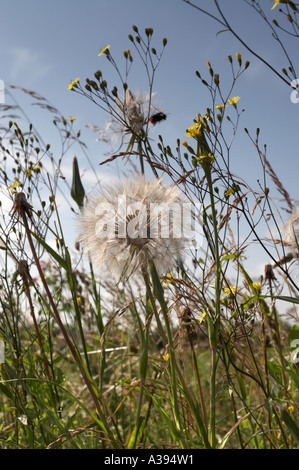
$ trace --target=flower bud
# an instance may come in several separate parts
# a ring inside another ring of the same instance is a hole
[[[74,156],[73,161],[73,173],[71,191],[71,197],[73,198],[80,208],[83,207],[83,202],[85,194],[85,191],[81,181],[81,177],[80,176],[78,162],[76,156]]]

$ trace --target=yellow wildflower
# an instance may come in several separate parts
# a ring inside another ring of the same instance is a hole
[[[191,137],[200,137],[202,134],[201,127],[203,126],[199,123],[195,123],[187,129],[186,137],[190,138]]]
[[[182,146],[184,146],[189,152],[193,154],[195,153],[191,146],[189,146],[187,142],[185,140],[182,142]]]
[[[79,120],[78,119],[72,116],[71,116],[66,120],[72,122]]]
[[[222,105],[217,105],[216,104],[215,109],[220,109],[221,110],[226,107],[227,107],[227,105],[221,104]]]
[[[25,176],[30,177],[31,177],[32,173],[32,170],[30,169],[28,169],[24,171]]]
[[[235,191],[233,188],[231,188],[227,189],[224,193],[225,197],[227,197],[227,198],[232,195],[234,195]]]
[[[237,103],[240,99],[240,97],[236,96],[238,97],[233,97],[229,99],[228,98],[228,103],[233,105],[235,108]]]
[[[100,56],[102,55],[109,50],[110,46],[109,44],[108,46],[107,46],[101,50],[101,52],[97,55]]]
[[[234,295],[237,290],[237,288],[233,286],[228,286],[230,287],[226,287],[223,291],[224,295],[228,296],[233,295]]]
[[[201,324],[205,318],[207,314],[204,310],[201,316],[198,321],[199,324]]]
[[[289,413],[293,413],[294,411],[294,406],[292,405],[291,404],[288,408]]]
[[[214,156],[210,153],[206,155],[201,155],[197,157],[196,157],[198,161],[200,161],[202,163],[208,163],[206,162],[210,163],[214,161],[216,157]]]
[[[11,191],[15,192],[15,189],[20,186],[22,186],[22,184],[16,176],[14,179],[16,182],[8,187],[8,190],[13,190]]]
[[[261,283],[257,282],[254,282],[252,285],[255,290],[260,291],[261,289]]]
[[[68,90],[72,90],[75,86],[76,88],[78,81],[79,83],[79,78],[77,78],[69,84],[68,89]]]
[[[236,53],[236,56],[239,64],[241,67],[242,61],[242,57],[240,53]]]
[[[166,363],[169,359],[169,353],[168,353],[164,355],[163,356],[164,361],[166,361]]]
[[[275,7],[276,9],[276,7],[280,2],[280,0],[273,0],[274,2],[274,4],[272,8],[271,9],[272,11]]]
[[[166,276],[167,280],[166,278],[163,282],[165,282],[166,285],[173,284],[173,279],[174,281],[172,274],[170,273],[169,272]]]

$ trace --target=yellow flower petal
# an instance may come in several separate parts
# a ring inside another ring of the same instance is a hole
[[[234,105],[232,106],[236,106],[237,103],[240,99],[240,97],[236,96],[237,97],[233,97],[229,99],[228,98],[228,103]]]
[[[173,277],[171,273],[169,273],[166,275],[166,279],[162,281],[167,285],[172,284],[173,284]]]
[[[276,9],[276,7],[280,2],[280,0],[273,0],[275,3],[271,9],[272,11],[275,7]]]
[[[234,195],[235,191],[233,188],[231,188],[227,189],[224,193],[225,197],[230,197],[228,196]]]
[[[233,286],[228,286],[230,287],[226,287],[223,291],[224,295],[229,296],[234,295],[237,290],[237,288]]]
[[[97,55],[100,56],[102,55],[109,50],[110,46],[109,44],[108,46],[107,46],[101,50],[101,52]]]
[[[254,282],[252,285],[255,290],[260,291],[261,289],[261,283],[257,282]]]
[[[186,137],[190,138],[191,137],[200,137],[202,133],[201,130],[202,125],[199,123],[195,123],[187,129]]]
[[[205,318],[207,314],[204,310],[199,320],[198,321],[199,324],[201,324]]]
[[[10,190],[14,191],[17,187],[22,186],[22,184],[16,176],[14,179],[16,182],[8,187],[8,190]]]
[[[204,162],[206,163],[210,163],[214,161],[216,157],[214,156],[210,153],[207,155],[200,155],[200,156],[196,158],[202,163]]]
[[[72,90],[76,85],[79,81],[79,78],[77,78],[69,84],[68,89],[68,90]]]

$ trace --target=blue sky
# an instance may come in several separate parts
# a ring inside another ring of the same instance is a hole
[[[251,66],[239,81],[235,91],[241,98],[239,105],[246,110],[242,117],[240,132],[245,127],[253,131],[257,127],[261,127],[261,136],[271,152],[271,161],[275,162],[278,173],[285,172],[287,158],[290,170],[294,164],[294,154],[298,148],[296,136],[296,120],[299,107],[290,102],[290,89],[254,58],[233,38],[227,33],[216,35],[221,28],[215,22],[179,0],[89,0],[85,2],[78,0],[53,0],[49,2],[42,0],[31,0],[27,2],[18,0],[2,5],[2,25],[0,33],[1,46],[0,53],[0,76],[4,81],[29,88],[43,95],[66,116],[73,115],[79,118],[78,125],[82,126],[89,121],[100,126],[104,124],[105,118],[93,104],[67,91],[67,86],[74,77],[89,78],[100,67],[108,79],[114,80],[113,70],[98,53],[105,45],[110,44],[113,56],[123,62],[122,52],[131,45],[127,37],[134,23],[142,30],[150,25],[155,31],[154,42],[159,45],[162,38],[167,36],[168,42],[163,59],[157,73],[154,89],[158,100],[168,115],[168,119],[161,131],[171,139],[183,136],[185,129],[192,120],[196,112],[204,112],[206,107],[210,105],[208,94],[195,75],[195,69],[208,76],[206,62],[210,61],[215,71],[219,72],[221,77],[230,78],[229,67],[226,58],[228,54],[242,53],[245,60],[251,60]],[[281,69],[284,64],[280,51],[261,21],[242,1],[226,0],[224,10],[236,29],[249,44]],[[146,78],[132,70],[131,81],[142,90]],[[282,158],[281,153],[289,144],[293,154]],[[262,5],[270,11],[272,0],[263,0]],[[295,45],[290,43],[290,54],[296,59]],[[293,178],[289,173],[286,182],[296,188]],[[202,6],[212,4],[211,0],[201,0],[198,4]],[[88,132],[89,144],[94,137]]]
[[[88,122],[104,128],[107,116],[89,101],[66,89],[71,80],[79,76],[82,81],[100,68],[110,84],[114,85],[115,73],[104,56],[98,57],[100,50],[110,43],[112,56],[124,66],[123,51],[132,45],[127,38],[133,24],[137,25],[140,31],[147,27],[154,27],[153,44],[159,49],[163,37],[169,39],[162,61],[158,69],[154,87],[155,97],[167,115],[167,121],[154,129],[153,138],[161,133],[165,141],[175,148],[177,138],[184,139],[185,130],[191,123],[197,112],[205,113],[206,107],[211,105],[208,93],[194,73],[197,69],[208,79],[208,59],[224,84],[230,85],[231,77],[227,56],[241,52],[244,62],[249,59],[252,65],[239,80],[233,94],[240,96],[239,107],[244,109],[232,154],[232,167],[235,172],[249,181],[252,186],[257,186],[256,180],[262,177],[258,156],[243,130],[246,126],[254,136],[257,126],[261,129],[260,142],[267,144],[269,160],[293,199],[298,199],[298,118],[299,106],[290,102],[290,89],[278,78],[248,52],[228,33],[216,34],[222,28],[209,18],[179,0],[63,0],[17,0],[1,4],[0,57],[0,78],[5,82],[31,89],[46,97],[65,117],[74,116],[79,120],[74,124],[76,129],[82,128],[82,138],[87,143],[91,160],[96,167],[109,149],[106,145],[95,141],[95,134],[84,127]],[[238,0],[219,1],[231,23],[249,45],[281,70],[285,64],[280,50],[263,23],[245,3]],[[28,103],[26,111],[32,121],[38,119],[39,129],[47,143],[56,137],[45,112],[41,113]],[[135,60],[131,73],[131,87],[143,91],[146,80]],[[298,50],[295,42],[283,37],[293,60],[297,60]],[[277,8],[271,14],[272,0],[261,0],[262,7],[273,16],[277,18]],[[99,167],[99,175],[115,172],[116,166]],[[193,0],[200,6],[211,6],[212,0]],[[82,156],[81,166],[88,165]],[[73,155],[69,155],[68,167]]]

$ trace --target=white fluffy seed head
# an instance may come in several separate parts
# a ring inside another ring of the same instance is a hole
[[[284,227],[284,241],[287,242],[296,252],[299,241],[299,207],[295,208],[294,207],[292,214],[286,223]],[[297,242],[296,244],[296,240],[297,238]]]
[[[134,273],[147,269],[149,260],[153,260],[159,273],[164,275],[173,268],[177,260],[181,260],[185,249],[189,240],[182,229],[183,220],[181,216],[184,202],[178,189],[174,186],[164,186],[159,178],[148,182],[141,176],[127,178],[122,181],[118,180],[102,187],[87,201],[79,217],[78,224],[79,240],[90,255],[91,259],[98,268],[107,268],[113,276],[128,278]]]
[[[158,108],[152,103],[153,94],[145,96],[137,92],[133,94],[128,88],[125,94],[117,99],[109,109],[110,117],[105,128],[106,129],[99,129],[95,126],[89,124],[88,127],[92,127],[98,135],[97,140],[112,144],[113,145],[128,135],[130,136],[134,135],[135,137],[145,132],[145,127],[148,122],[150,115],[158,111]]]

